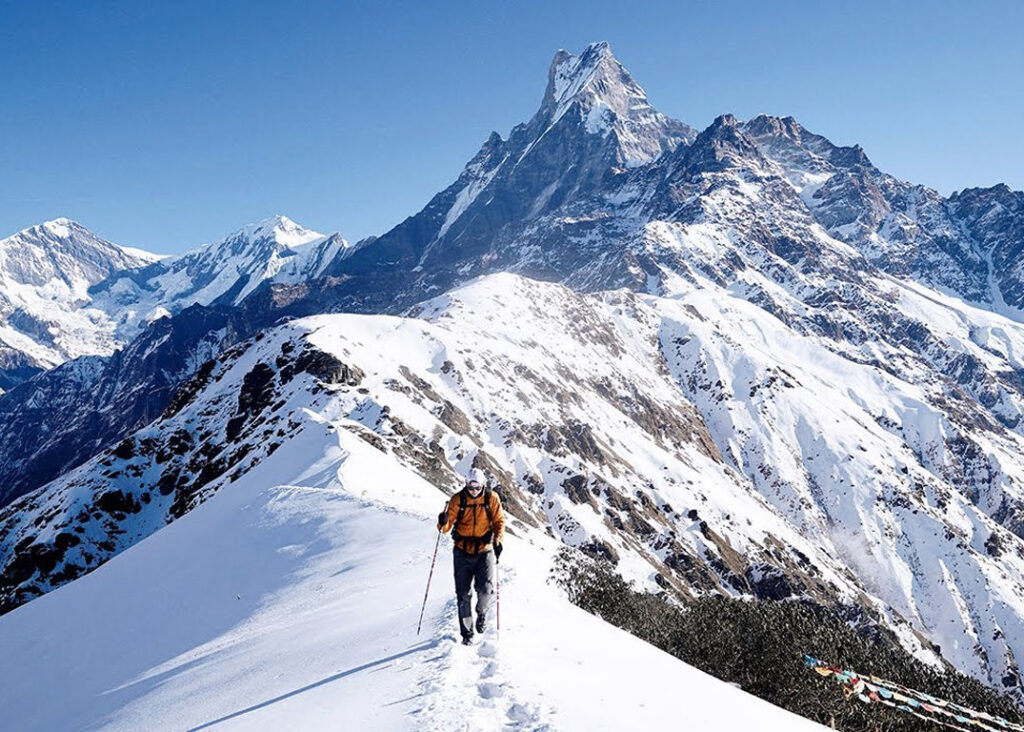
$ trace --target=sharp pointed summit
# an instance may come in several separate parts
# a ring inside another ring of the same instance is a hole
[[[696,130],[653,109],[643,89],[613,55],[607,42],[592,43],[577,56],[561,49],[554,56],[540,107],[529,121],[515,126],[505,140],[494,132],[452,185],[434,197],[421,212],[339,262],[332,272],[346,282],[335,294],[348,308],[371,309],[410,305],[424,294],[450,286],[454,282],[501,266],[552,276],[583,256],[575,247],[535,247],[527,258],[523,232],[532,222],[555,216],[564,222],[579,221],[580,237],[589,225],[592,208],[634,172],[695,139]]]
[[[602,92],[613,90],[617,87],[627,87],[643,96],[643,91],[613,55],[609,45],[605,42],[590,44],[578,57],[562,48],[557,51],[550,66],[548,84],[541,109],[571,103],[574,99],[597,98]]]
[[[652,107],[644,90],[616,58],[607,42],[591,43],[578,57],[562,49],[556,52],[550,67],[548,83],[541,107],[531,124],[542,128],[541,135],[575,109],[577,121],[581,121],[586,134],[606,136],[614,135],[617,145],[617,162],[624,167],[634,167],[651,161],[662,153],[694,139],[696,131],[687,125],[666,117]]]

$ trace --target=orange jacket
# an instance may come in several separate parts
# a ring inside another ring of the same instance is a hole
[[[466,553],[473,554],[481,553],[491,549],[492,543],[504,543],[504,517],[500,499],[495,491],[489,492],[492,521],[488,522],[487,512],[484,505],[484,496],[489,494],[485,491],[474,499],[467,491],[465,495],[467,500],[461,521],[456,525],[461,503],[461,491],[450,498],[446,511],[446,521],[438,526],[439,530],[446,533],[453,528],[458,536],[455,540],[455,546]],[[491,531],[491,543],[483,543],[467,540],[462,537],[483,537]]]

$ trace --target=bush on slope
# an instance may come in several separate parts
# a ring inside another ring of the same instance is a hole
[[[803,666],[804,653],[831,664],[884,678],[1021,724],[1024,718],[1013,700],[954,670],[939,671],[922,663],[901,648],[895,638],[875,628],[854,629],[834,611],[811,603],[737,599],[709,595],[678,608],[659,595],[638,591],[619,576],[609,562],[563,548],[557,558],[552,577],[575,604],[692,665],[724,681],[738,684],[746,691],[797,714],[847,732],[934,732],[936,726],[900,711],[847,699],[833,679],[821,677]]]

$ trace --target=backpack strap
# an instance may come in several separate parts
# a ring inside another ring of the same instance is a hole
[[[458,493],[459,499],[459,509],[452,528],[452,534],[454,539],[461,539],[465,538],[458,533],[457,528],[463,519],[467,506],[467,495],[465,489],[464,489]]]
[[[493,522],[493,516],[491,506],[492,491],[489,487],[485,488],[483,496],[484,500],[484,506],[488,520],[488,525],[489,531],[491,525]]]

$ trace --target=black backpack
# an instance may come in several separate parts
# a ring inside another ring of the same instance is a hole
[[[488,530],[483,536],[479,537],[463,536],[457,532],[457,526],[461,523],[468,505],[468,494],[465,488],[459,493],[460,503],[459,510],[453,525],[452,534],[454,539],[473,544],[475,551],[472,553],[479,553],[482,546],[490,543],[492,539],[492,531],[490,527],[493,522],[493,516],[490,504],[490,500],[492,495],[492,488],[486,487],[483,493],[483,504],[488,520]]]

